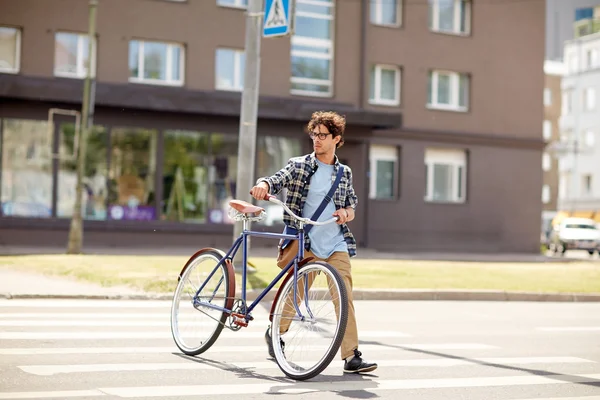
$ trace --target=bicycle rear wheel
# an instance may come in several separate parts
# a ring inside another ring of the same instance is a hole
[[[285,282],[275,304],[272,323],[271,338],[277,364],[288,377],[298,380],[306,380],[318,375],[328,366],[339,349],[345,333],[348,315],[348,302],[346,288],[342,278],[335,268],[327,263],[318,261],[307,264],[298,270],[298,289],[295,297],[293,276]],[[303,317],[299,317],[294,306],[294,297]]]
[[[233,267],[228,260],[217,267],[218,262],[222,257],[215,249],[206,249],[200,251],[190,258],[180,275],[179,282],[174,293],[171,310],[171,330],[175,343],[182,352],[188,355],[197,355],[202,353],[212,346],[220,334],[229,313],[211,307],[219,307],[231,310],[235,294],[235,278]],[[201,286],[201,291],[197,293]]]

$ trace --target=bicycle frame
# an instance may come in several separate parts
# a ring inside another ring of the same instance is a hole
[[[197,297],[207,283],[212,277],[219,267],[228,259],[233,259],[241,246],[243,251],[242,282],[241,298],[244,306],[242,313],[247,322],[252,311],[266,295],[289,271],[293,266],[294,270],[294,297],[297,298],[298,266],[298,262],[304,258],[304,223],[300,221],[298,233],[294,235],[265,232],[261,232],[248,230],[248,221],[243,219],[243,228],[242,232],[225,255],[220,260],[202,285],[197,291],[195,297]],[[288,264],[270,283],[246,309],[246,292],[247,270],[248,251],[247,244],[247,238],[253,236],[274,239],[285,239],[298,240],[298,254]],[[194,305],[200,305],[217,310],[231,315],[234,311],[227,308],[195,300]],[[293,302],[299,319],[304,319],[298,306],[297,302]],[[308,297],[306,292],[305,300],[308,304]],[[308,292],[308,285],[305,285],[305,291]],[[307,303],[308,314],[311,314],[310,310]]]

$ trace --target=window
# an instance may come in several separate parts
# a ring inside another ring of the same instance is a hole
[[[543,93],[543,97],[544,105],[546,106],[550,106],[552,103],[552,93],[550,89],[549,88],[545,88]]]
[[[578,59],[576,54],[574,53],[573,53],[567,58],[568,60],[568,73],[570,74],[574,74],[577,72],[578,64]]]
[[[428,82],[428,107],[432,108],[459,111],[467,111],[469,106],[468,104],[469,82],[470,78],[467,74],[445,71],[430,71]]]
[[[585,131],[585,135],[584,142],[587,147],[594,147],[595,145],[595,134],[593,130],[592,129],[588,129]]]
[[[393,146],[372,145],[370,149],[370,177],[369,198],[374,199],[393,199],[395,195],[396,170],[396,166],[398,161],[398,155],[397,148]]]
[[[210,134],[206,133],[190,131],[166,130],[164,134],[164,156],[162,214],[162,220],[169,221],[200,223],[206,222],[209,196],[210,160]]]
[[[108,173],[107,158],[107,133],[103,127],[95,126],[87,137],[86,162],[83,179],[82,217],[89,220],[106,220],[107,180]],[[73,214],[73,209],[76,197],[77,169],[76,159],[70,159],[63,156],[59,161],[59,167],[57,177],[57,196],[56,213],[57,217],[70,218]],[[60,125],[59,152],[62,156],[75,154],[74,143],[75,125],[71,123],[64,123]]]
[[[429,0],[429,26],[432,31],[454,34],[470,34],[471,0]]]
[[[584,195],[588,196],[592,194],[592,175],[590,174],[584,174],[582,177],[583,181],[583,185],[582,190]]]
[[[372,24],[387,26],[401,26],[401,4],[402,0],[370,0],[370,20]]]
[[[19,72],[20,66],[20,48],[21,32],[18,28],[4,27],[0,26],[0,73],[15,73]]]
[[[222,6],[232,7],[241,8],[247,8],[248,4],[248,0],[217,0],[217,5]]]
[[[559,180],[559,197],[561,200],[566,199],[569,191],[568,188],[570,184],[570,174],[568,173],[561,173]]]
[[[155,197],[155,186],[157,139],[157,131],[138,128],[113,128],[111,134],[111,152],[109,169],[108,206],[108,218],[115,220],[156,220]]]
[[[596,93],[595,88],[586,88],[583,93],[584,99],[584,106],[586,111],[591,111],[595,109],[596,97]]]
[[[551,140],[552,136],[552,124],[550,120],[544,120],[543,123],[543,136],[544,140],[549,141]]]
[[[562,94],[562,115],[569,115],[572,111],[572,101],[571,103],[572,97],[572,90],[564,90]]]
[[[598,49],[593,48],[595,49],[591,49],[587,50],[587,65],[589,69],[593,69],[599,67],[600,65],[600,58]]]
[[[85,78],[87,73],[87,66],[89,62],[89,44],[88,35],[74,33],[60,32],[55,35],[55,60],[54,73],[56,76],[80,78]],[[95,64],[95,44],[91,62],[92,68],[91,73],[94,77],[96,68]]]
[[[4,119],[3,124],[2,137],[1,199],[2,213],[6,216],[35,217],[48,218],[52,216],[52,167],[53,163],[52,150],[52,133],[48,128],[48,121],[43,121]]]
[[[244,82],[244,75],[245,55],[244,51],[241,51],[229,49],[216,49],[216,63],[215,67],[216,75],[216,88],[220,90],[241,91],[243,90]]]
[[[332,95],[333,77],[333,37],[334,7],[333,0],[296,0],[295,31],[291,39],[291,94],[327,97]]]
[[[542,167],[544,171],[549,171],[551,168],[551,158],[549,154],[547,153],[543,153],[542,162]]]
[[[130,42],[129,55],[130,82],[175,85],[183,85],[184,67],[184,50],[182,45],[158,42],[140,41],[135,40]]]
[[[399,68],[394,66],[376,65],[371,68],[370,79],[370,93],[369,102],[373,104],[390,105],[394,106],[400,104],[400,87],[401,73]]]
[[[211,155],[208,166],[209,170],[209,180],[208,217],[208,222],[213,223],[223,223],[232,224],[233,222],[229,217],[229,201],[235,198],[236,191],[237,169],[238,139],[238,135],[229,135],[217,133],[211,135],[210,139]]]
[[[466,196],[466,173],[467,157],[466,152],[461,150],[439,149],[426,149],[425,155],[426,177],[426,191],[425,200],[429,202],[448,202],[461,203],[465,202]]]
[[[542,190],[542,201],[544,204],[548,204],[550,201],[551,193],[550,186],[546,184],[544,184]]]

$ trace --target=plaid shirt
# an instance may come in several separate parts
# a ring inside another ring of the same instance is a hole
[[[270,188],[270,194],[277,195],[284,188],[288,189],[286,203],[292,212],[301,216],[310,186],[311,176],[318,167],[315,154],[313,153],[303,156],[291,158],[286,166],[272,176],[258,179],[256,183],[267,182]],[[344,172],[333,197],[333,201],[336,209],[352,207],[356,208],[358,201],[352,183],[352,172],[350,168],[340,163],[336,155],[331,182],[333,184],[339,168],[344,166]],[[356,240],[345,223],[341,227],[344,238],[347,244],[350,257],[356,256]],[[297,222],[285,211],[283,218],[286,225],[298,229]],[[310,250],[310,238],[305,234],[306,249]]]

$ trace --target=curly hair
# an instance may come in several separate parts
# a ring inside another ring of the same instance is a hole
[[[346,123],[345,115],[344,117],[333,111],[315,111],[312,115],[310,120],[307,125],[308,131],[309,133],[314,131],[319,125],[324,125],[332,135],[333,138],[340,135],[340,140],[337,145],[337,149],[344,145],[344,135]]]

